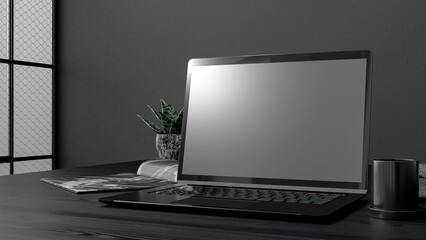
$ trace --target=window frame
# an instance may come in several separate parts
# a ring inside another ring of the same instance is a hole
[[[9,163],[10,175],[15,174],[14,165],[15,162],[21,162],[35,160],[42,160],[51,159],[52,169],[58,169],[57,148],[57,114],[57,81],[58,77],[57,64],[57,8],[58,10],[57,0],[50,0],[52,5],[52,59],[51,64],[47,64],[43,63],[26,61],[15,60],[14,51],[14,19],[14,8],[15,0],[9,0],[8,17],[9,42],[8,45],[9,49],[8,54],[9,54],[8,58],[0,58],[0,64],[7,64],[9,69],[8,76],[9,90],[8,88],[9,102],[9,123],[9,151],[8,156],[0,156],[0,164]],[[14,157],[14,100],[15,102],[14,93],[14,82],[15,78],[14,73],[14,66],[18,65],[23,66],[52,69],[52,107],[51,105],[52,112],[52,133],[51,140],[52,144],[51,155],[39,155],[20,157]]]

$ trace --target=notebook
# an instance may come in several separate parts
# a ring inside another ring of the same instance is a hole
[[[346,51],[340,52],[289,54],[275,54],[191,59],[188,64],[184,120],[177,183],[160,187],[101,198],[102,203],[146,207],[167,206],[166,210],[182,210],[209,209],[215,212],[234,213],[259,213],[288,216],[330,217],[366,195],[369,137],[371,91],[370,73],[371,55],[370,51]]]

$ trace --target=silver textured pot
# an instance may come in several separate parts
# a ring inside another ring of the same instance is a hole
[[[180,151],[181,147],[181,135],[179,134],[157,134],[156,137],[156,148],[158,153],[158,157],[161,159],[174,159],[178,160],[179,158]]]

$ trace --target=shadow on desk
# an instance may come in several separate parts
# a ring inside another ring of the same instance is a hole
[[[226,209],[213,209],[176,206],[154,205],[143,205],[135,203],[124,203],[122,204],[118,203],[114,203],[114,205],[105,205],[102,207],[109,208],[122,208],[138,210],[161,211],[168,212],[207,215],[229,217],[247,218],[269,220],[298,222],[322,224],[332,224],[338,221],[344,217],[357,210],[363,207],[366,208],[368,200],[359,200],[348,206],[338,211],[332,215],[326,218],[322,217],[317,218],[313,217],[290,215],[267,213],[252,212],[228,210]]]

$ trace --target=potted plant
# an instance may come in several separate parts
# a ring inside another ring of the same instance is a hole
[[[155,132],[157,133],[156,138],[156,147],[159,159],[179,159],[180,148],[181,144],[181,133],[183,114],[184,110],[183,107],[179,113],[175,110],[173,106],[169,104],[164,100],[160,98],[161,106],[161,111],[155,111],[149,104],[148,107],[154,114],[162,126],[158,126],[148,119],[137,114],[140,119]]]

